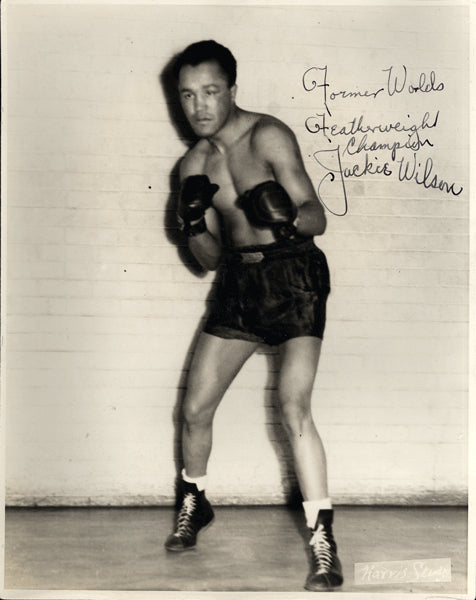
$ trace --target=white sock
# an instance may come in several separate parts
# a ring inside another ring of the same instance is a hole
[[[207,477],[206,475],[198,477],[189,477],[186,473],[185,469],[183,469],[181,474],[184,481],[196,484],[198,490],[201,491],[205,490],[207,481]]]
[[[332,503],[330,497],[318,500],[304,501],[303,506],[306,518],[307,526],[312,529],[316,528],[315,527],[319,511],[321,510],[332,509]]]

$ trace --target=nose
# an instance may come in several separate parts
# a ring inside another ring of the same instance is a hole
[[[195,98],[194,99],[194,109],[196,113],[201,111],[202,109],[206,107],[206,99],[204,94],[196,94]]]

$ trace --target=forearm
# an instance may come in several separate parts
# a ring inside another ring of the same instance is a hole
[[[306,236],[322,235],[325,231],[327,222],[324,210],[321,204],[315,201],[309,201],[302,204],[298,207],[298,214],[294,223],[299,234]]]
[[[196,259],[204,269],[211,270],[217,269],[221,258],[221,243],[208,231],[206,231],[197,235],[189,237],[189,248]]]

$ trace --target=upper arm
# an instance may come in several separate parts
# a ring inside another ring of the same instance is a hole
[[[286,190],[296,205],[299,206],[306,202],[313,201],[319,202],[312,183],[305,169],[300,150],[294,133],[285,125],[279,121],[275,120],[259,125],[253,136],[253,143],[255,151],[260,159],[264,161],[271,169],[275,178]]]

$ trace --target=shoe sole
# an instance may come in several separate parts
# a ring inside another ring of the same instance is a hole
[[[215,519],[215,517],[213,517],[209,523],[201,528],[199,532],[197,534],[197,541],[193,546],[179,547],[169,547],[165,545],[166,550],[172,552],[180,553],[182,552],[196,550],[199,535],[207,530],[214,523]]]
[[[305,584],[304,589],[309,590],[307,591],[319,592],[326,591],[331,592],[339,588],[343,585],[343,581],[333,586],[329,586],[323,585],[322,586]]]

